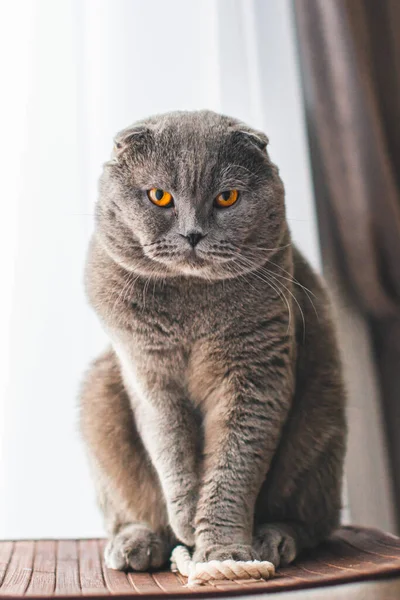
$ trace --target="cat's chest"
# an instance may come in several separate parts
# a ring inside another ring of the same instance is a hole
[[[218,320],[212,308],[212,300],[201,293],[196,294],[189,290],[182,290],[175,288],[159,289],[153,293],[151,287],[145,294],[143,290],[138,289],[129,300],[128,306],[130,326],[134,337],[144,348],[158,347],[163,348],[169,347],[188,346],[198,339],[215,330]]]
[[[138,286],[117,310],[124,314],[124,327],[111,327],[109,331],[110,337],[121,364],[125,382],[133,397],[140,397],[144,394],[137,387],[139,381],[146,387],[148,380],[175,381],[183,391],[191,388],[191,365],[193,361],[193,355],[197,353],[200,346],[208,345],[210,339],[217,339],[222,326],[221,319],[216,316],[217,310],[213,310],[214,299],[193,291],[171,287],[162,289],[146,290]]]
[[[218,336],[223,337],[227,330],[238,327],[245,317],[242,301],[239,294],[227,289],[227,286],[203,286],[198,288],[188,285],[157,285],[141,283],[135,286],[128,295],[118,300],[114,307],[114,321],[111,326],[119,330],[124,339],[134,346],[139,353],[177,352],[190,353],[191,349],[197,342]]]

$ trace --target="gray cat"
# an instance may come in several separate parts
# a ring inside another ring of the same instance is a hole
[[[149,118],[118,134],[112,159],[105,164],[96,211],[96,229],[90,246],[86,274],[87,294],[109,336],[112,347],[91,365],[81,394],[81,429],[86,443],[109,536],[105,562],[111,568],[143,570],[163,566],[177,540],[194,548],[194,561],[267,559],[277,566],[289,564],[302,549],[313,547],[338,525],[341,505],[341,486],[346,437],[345,396],[330,307],[321,281],[291,242],[285,215],[284,190],[275,165],[268,159],[266,136],[231,118],[206,111],[172,113]]]

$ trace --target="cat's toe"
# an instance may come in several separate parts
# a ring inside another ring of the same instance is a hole
[[[144,525],[138,525],[132,524],[125,527],[115,536],[109,540],[105,550],[105,563],[108,568],[119,570],[126,570],[130,568],[137,571],[145,571],[151,569],[160,568],[167,561],[169,554],[169,547],[165,540],[160,536],[154,533]]]
[[[291,531],[290,527],[278,524],[272,524],[268,525],[261,525],[255,533],[253,542],[253,546],[258,553],[261,560],[269,561],[273,563],[275,567],[284,566],[288,565],[296,558],[297,552],[297,547],[295,538]]]
[[[258,553],[251,545],[234,544],[224,545],[214,544],[208,546],[197,548],[192,559],[196,562],[208,562],[212,560],[222,561],[226,560],[245,561],[250,561],[259,559]]]

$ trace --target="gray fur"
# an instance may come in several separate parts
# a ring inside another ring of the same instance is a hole
[[[207,111],[171,113],[147,119],[118,134],[112,159],[104,166],[96,212],[96,230],[90,246],[86,274],[87,294],[110,337],[111,348],[90,367],[81,395],[81,427],[93,467],[99,498],[110,538],[106,556],[108,566],[142,570],[163,565],[177,540],[194,547],[195,560],[260,558],[287,565],[304,548],[311,547],[330,534],[339,521],[346,428],[344,413],[345,396],[329,303],[320,280],[291,242],[285,215],[283,184],[266,151],[267,137],[236,120]],[[160,208],[150,203],[145,190],[154,187],[165,189],[174,196],[175,208]],[[214,197],[228,189],[238,189],[241,197],[232,207],[219,209],[213,205]],[[194,231],[205,235],[194,250],[184,236]]]

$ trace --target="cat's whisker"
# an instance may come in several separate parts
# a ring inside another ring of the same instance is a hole
[[[316,298],[315,294],[305,286],[300,283],[297,279],[279,265],[272,261],[268,260],[266,264],[270,264],[281,270],[289,275],[289,278],[277,273],[272,274],[276,277],[284,279],[288,281],[302,289],[306,295],[318,319],[319,317],[316,307],[311,297],[312,296]],[[265,265],[258,268],[262,270],[266,271],[271,275],[271,271],[267,270]]]
[[[246,273],[245,273],[239,269],[236,270],[232,267],[235,266],[231,263],[230,262],[231,271],[229,268],[230,273],[232,273],[235,277],[243,279],[246,277]],[[247,280],[246,279],[247,284],[257,293],[257,290],[253,284],[252,284]]]
[[[263,245],[259,245],[251,246],[251,250],[269,251],[273,252],[290,247],[291,245],[292,247],[292,242],[290,242],[284,245],[272,248],[264,247]],[[238,253],[243,253],[243,248],[240,247],[234,244],[232,244],[236,251],[240,252]],[[246,247],[245,250],[247,250]]]
[[[280,289],[278,284],[274,284],[271,280],[264,275],[258,273],[256,269],[251,270],[251,274],[271,287],[275,291],[277,292],[279,296],[283,298],[286,304],[288,311],[288,316],[289,320],[288,322],[287,335],[290,330],[291,325],[292,321],[292,314],[290,304],[288,300],[281,289]],[[243,256],[238,256],[238,262],[244,258]],[[241,263],[246,267],[246,261]],[[254,266],[251,263],[250,266]]]
[[[123,287],[114,304],[112,312],[111,318],[115,316],[116,309],[119,301],[122,300],[122,304],[126,302],[126,298],[132,291],[135,283],[141,276],[134,273],[130,273],[128,277],[126,282]],[[120,321],[118,318],[117,320],[119,323]]]
[[[121,287],[116,284],[112,289],[109,299],[110,301],[115,291],[116,292],[119,288],[119,291],[112,307],[109,315],[111,320],[113,319],[114,315],[117,305],[127,286],[129,286],[130,279],[133,277],[134,273],[130,272],[129,272],[123,276],[123,286]]]
[[[291,290],[276,278],[274,273],[266,269],[262,266],[259,266],[248,258],[242,257],[244,259],[248,261],[249,265],[255,266],[256,270],[266,276],[273,279],[277,284],[279,283],[291,296],[298,307],[302,319],[303,329],[303,343],[305,338],[305,320],[304,313],[299,302],[296,297]]]
[[[299,282],[295,277],[291,276],[291,280],[294,284],[302,289],[305,293],[308,299],[312,306],[316,316],[318,320],[319,318],[318,312],[311,296],[316,299],[317,299],[316,295],[308,288]],[[268,262],[289,275],[290,275],[289,272],[284,269],[275,263],[271,261],[268,261]],[[276,273],[276,275],[282,277],[283,279],[283,276]]]
[[[152,294],[153,304],[154,306],[155,298],[155,289],[157,281],[157,277],[156,276],[153,280],[153,292]]]
[[[283,272],[290,276],[293,281],[294,282],[306,291],[310,293],[314,298],[316,298],[315,294],[308,288],[302,284],[293,276],[286,270],[275,262],[268,260],[268,264],[269,263],[275,266]]]
[[[157,275],[157,267],[154,266],[152,270],[147,278],[143,287],[142,297],[143,303],[143,310],[145,310],[146,306],[146,300],[147,290],[149,286],[150,282],[154,275],[158,276]]]
[[[298,307],[299,310],[301,315],[303,331],[303,344],[305,340],[305,333],[306,329],[304,313],[299,302],[296,297],[291,290],[288,289],[284,284],[280,282],[280,286],[281,284],[288,292],[292,297]],[[274,281],[278,282],[279,280],[272,273],[267,271],[265,274],[266,274],[274,279]]]
[[[127,298],[131,295],[134,288],[136,282],[140,277],[140,275],[137,275],[131,282],[127,290],[124,295],[123,302],[125,302]]]
[[[276,278],[276,277],[284,279],[299,287],[303,290],[311,305],[318,320],[318,318],[319,318],[317,310],[313,301],[311,297],[310,296],[311,292],[294,279],[290,279],[281,275],[277,273],[274,273],[274,277]],[[267,270],[270,275],[272,273],[268,270]],[[313,293],[314,297],[316,296]]]
[[[266,262],[274,266],[279,269],[283,272],[290,276],[286,277],[277,273],[274,273],[275,277],[279,277],[288,281],[301,288],[305,293],[309,301],[312,306],[317,318],[319,318],[318,312],[314,303],[311,297],[312,296],[316,298],[315,294],[305,286],[298,281],[294,276],[282,267],[276,263],[271,260],[267,256]],[[253,246],[252,248],[248,249],[250,253],[254,250],[266,251],[267,249],[260,246]],[[249,259],[249,256],[246,256],[242,251],[241,256]],[[281,247],[283,248],[287,247],[291,245],[291,243]],[[264,269],[265,271],[265,266],[260,266],[259,269]],[[268,270],[269,274],[272,273]]]

